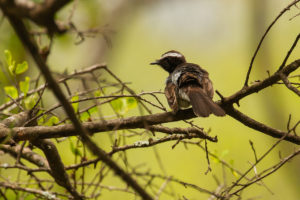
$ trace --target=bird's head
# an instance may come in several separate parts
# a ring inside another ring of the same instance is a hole
[[[185,58],[180,52],[173,50],[172,50],[163,54],[160,59],[159,59],[154,62],[150,63],[152,65],[158,65],[162,67],[165,70],[170,73],[172,73],[178,65],[182,64],[186,62]]]

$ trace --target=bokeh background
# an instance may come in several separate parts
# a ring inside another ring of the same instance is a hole
[[[78,39],[74,33],[55,37],[52,49],[48,59],[49,65],[53,71],[62,72],[87,67],[96,63],[106,62],[111,70],[125,82],[131,82],[131,87],[138,93],[145,91],[162,91],[167,73],[158,67],[148,65],[163,53],[173,49],[182,52],[188,61],[199,64],[209,72],[215,88],[225,96],[231,95],[242,88],[250,61],[261,37],[268,26],[290,1],[274,0],[250,0],[246,1],[230,0],[202,0],[128,1],[122,0],[94,1],[75,1],[76,5],[72,20],[79,30],[86,30],[92,28],[100,28],[101,33],[87,38],[80,44],[75,44]],[[205,175],[207,168],[207,163],[204,152],[198,148],[192,147],[187,149],[182,145],[178,145],[174,150],[170,147],[175,143],[166,143],[152,148],[132,150],[128,151],[129,162],[135,165],[143,163],[154,173],[160,173],[193,183],[213,191],[217,186],[213,174],[223,181],[224,172],[220,163],[212,162],[212,172]],[[253,153],[249,144],[249,140],[253,141],[258,155],[262,155],[276,140],[244,126],[230,117],[220,118],[212,116],[207,119],[200,118],[194,119],[195,123],[206,130],[211,129],[211,134],[218,135],[219,143],[208,143],[209,149],[241,171],[247,170],[254,161]],[[290,113],[294,122],[300,118],[299,98],[280,84],[274,86],[243,99],[240,103],[240,110],[255,119],[268,125],[286,131],[286,124]],[[300,16],[293,18],[300,10],[293,6],[275,25],[265,40],[255,61],[250,81],[261,80],[268,76],[267,70],[272,74],[281,64],[287,52],[300,30]],[[277,172],[263,181],[272,192],[261,186],[254,185],[243,192],[243,199],[251,198],[279,200],[284,199],[295,200],[300,199],[300,160],[297,156],[293,161],[288,163]],[[26,53],[6,19],[2,19],[0,27],[0,59],[3,66],[4,59],[4,50],[9,49],[17,61],[28,60],[31,66],[27,75],[34,76],[38,73],[31,58]],[[256,169],[260,171],[279,161],[278,151],[282,156],[289,155],[297,146],[283,141]],[[172,189],[190,199],[206,199],[210,196],[172,183]],[[102,199],[133,199],[132,195],[121,192],[103,191]],[[57,20],[66,21],[71,11],[75,7],[71,4],[59,12]],[[111,145],[106,135],[101,135],[95,137],[101,147],[109,149]],[[60,146],[62,159],[67,164],[71,164],[70,150]],[[112,176],[105,181],[109,185],[125,185],[117,178]],[[298,46],[287,63],[300,58],[300,48]],[[237,178],[227,170],[225,174],[228,185]],[[2,76],[1,87],[10,84],[8,79]],[[1,157],[0,162],[9,162],[9,157]],[[183,126],[183,123],[173,123],[169,126]],[[159,153],[161,164],[157,159],[154,152]],[[152,135],[145,135],[139,140],[145,140]],[[48,45],[47,39],[43,39],[44,45]],[[162,195],[161,199],[167,199],[170,197]],[[214,100],[219,100],[217,94]],[[167,105],[162,95],[162,101]],[[4,101],[3,94],[0,102]]]

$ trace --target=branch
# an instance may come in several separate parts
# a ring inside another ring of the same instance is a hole
[[[13,190],[14,191],[21,191],[34,194],[37,195],[38,195],[45,198],[46,199],[60,200],[60,198],[58,198],[53,194],[51,194],[51,193],[47,191],[43,191],[35,189],[33,189],[26,187],[21,187],[14,184],[12,184],[4,182],[0,182],[0,186],[4,188]]]
[[[56,183],[65,188],[69,191],[76,200],[79,200],[83,199],[79,194],[72,186],[69,177],[64,168],[64,165],[61,159],[57,149],[55,145],[49,140],[36,140],[32,142],[32,143],[43,151],[48,161],[51,170],[51,174],[53,178],[54,178]]]
[[[56,12],[66,5],[72,1],[70,0],[46,0],[42,3],[35,3],[32,1],[25,1],[17,0],[13,1],[9,0],[0,0],[0,6],[6,15],[12,15],[21,19],[22,18],[27,18],[39,25],[42,26],[46,27],[50,33],[54,32],[58,32],[59,33],[63,32],[63,29],[59,28],[56,23],[54,19],[54,16]]]
[[[229,195],[231,196],[235,195],[239,192],[240,192],[246,188],[247,187],[263,179],[277,171],[279,169],[286,163],[296,156],[300,154],[300,149],[299,149],[290,155],[281,160],[281,161],[274,166],[273,166],[271,171],[270,171],[264,175],[260,174],[258,178],[243,185],[242,187],[231,194]]]
[[[198,129],[180,129],[176,128],[174,129],[151,126],[158,124],[172,122],[194,118],[195,116],[191,108],[186,110],[181,110],[175,115],[171,112],[160,113],[151,115],[131,117],[127,118],[119,119],[115,119],[107,121],[91,122],[86,122],[82,124],[84,128],[88,130],[91,133],[103,132],[115,130],[131,129],[142,128],[147,128],[144,123],[146,122],[150,130],[154,130],[169,133],[181,133],[183,134],[188,132],[187,130],[191,131],[190,133],[195,131],[199,134],[202,134],[203,138],[209,139],[211,141],[215,141],[217,140],[209,136],[204,132]],[[13,139],[17,141],[37,139],[64,137],[78,135],[78,131],[70,124],[61,125],[50,127],[46,126],[24,127],[16,127],[11,129],[5,128],[0,128],[0,138],[5,137],[12,132]],[[232,107],[226,107],[227,114],[247,126],[261,132],[273,137],[279,138],[286,134],[286,132],[269,127],[262,123],[258,122],[237,110]],[[300,144],[300,137],[295,135],[287,135],[285,139],[286,140],[296,144]]]
[[[288,133],[277,129],[275,129],[257,121],[256,121],[248,116],[237,110],[232,107],[232,108],[226,110],[226,113],[243,124],[253,129],[266,134],[272,137],[276,138],[280,138],[286,135]],[[300,145],[300,137],[295,135],[288,134],[288,135],[283,139],[299,145]]]
[[[251,60],[249,68],[247,73],[246,78],[244,85],[245,86],[243,87],[248,86],[248,82],[253,65],[254,61],[259,50],[266,36],[270,30],[280,17],[294,5],[296,5],[300,0],[294,0],[294,1],[290,3],[287,7],[282,10],[279,14],[273,21],[269,26],[262,37],[257,47]]]
[[[40,54],[36,43],[30,36],[23,22],[14,16],[7,13],[6,8],[1,7],[3,11],[7,16],[12,26],[16,32],[23,44],[29,51],[31,55],[35,61],[39,69],[42,73],[48,83],[51,90],[63,107],[66,113],[73,124],[78,133],[81,137],[83,142],[84,142],[91,152],[99,158],[107,165],[121,178],[137,192],[143,199],[148,200],[152,200],[152,198],[136,181],[117,164],[108,156],[106,155],[105,151],[98,147],[91,139],[87,130],[82,126],[80,122],[77,118],[75,113],[72,107],[65,96],[63,92],[52,75],[45,61]]]
[[[286,86],[286,87],[292,91],[300,97],[300,91],[290,83],[286,75],[285,75],[281,73],[280,72],[280,76],[282,80]]]
[[[191,127],[187,128],[171,128],[159,126],[150,126],[154,124],[166,123],[163,120],[165,116],[169,115],[174,116],[171,112],[167,113],[163,113],[151,115],[137,117],[133,117],[122,119],[115,119],[107,121],[89,122],[82,123],[82,126],[90,133],[106,132],[107,131],[129,129],[144,128],[148,129],[152,131],[157,131],[169,134],[196,134],[200,138],[207,139],[213,142],[217,142],[217,138],[209,136],[209,135],[200,129]],[[17,127],[11,129],[0,127],[0,139],[11,135],[15,141],[20,141],[40,139],[65,137],[72,136],[78,136],[78,130],[74,128],[74,126],[70,124],[63,124],[65,125],[51,126]],[[159,121],[152,121],[156,118],[163,118]],[[145,121],[148,125],[146,128],[144,123]],[[179,117],[177,120],[181,120]]]
[[[288,59],[292,52],[296,46],[300,38],[300,34],[298,34],[293,44],[287,54],[283,62],[279,68],[278,71],[279,71],[285,66]]]
[[[135,144],[120,146],[122,147],[113,147],[113,150],[107,154],[111,155],[117,152],[135,148],[141,148],[154,146],[154,145],[162,143],[169,141],[176,140],[190,139],[195,138],[199,138],[199,135],[197,134],[190,134],[186,135],[180,134],[173,134],[173,135],[162,137],[164,138],[156,139],[150,139],[146,141],[140,141],[133,143]]]
[[[96,71],[96,70],[104,68],[107,65],[103,64],[96,64],[81,70],[77,70],[70,74],[65,77],[58,80],[57,83],[62,83],[67,81],[68,80],[80,75],[84,75]],[[14,99],[14,101],[12,101],[12,100],[5,103],[0,106],[0,111],[2,111],[11,106],[16,102],[18,102],[25,98],[24,93],[20,94],[18,98]],[[28,97],[34,94],[44,90],[47,86],[48,88],[48,84],[43,84],[37,88],[29,91],[28,92],[26,96]]]
[[[45,158],[38,154],[32,151],[30,148],[26,147],[23,148],[22,152],[20,152],[21,148],[21,145],[16,144],[14,146],[2,144],[1,146],[0,144],[0,150],[1,150],[6,153],[8,153],[17,158],[18,154],[22,153],[21,154],[20,156],[30,162],[36,165],[41,168],[49,168],[49,166],[48,162]]]
[[[243,98],[251,94],[256,93],[274,84],[278,81],[281,80],[280,73],[282,73],[286,76],[287,76],[292,72],[296,70],[300,67],[300,59],[298,59],[288,65],[281,70],[275,73],[271,76],[267,78],[260,82],[258,82],[248,87],[245,87],[239,91],[229,97],[224,98],[222,104],[228,105],[230,104],[237,103]]]

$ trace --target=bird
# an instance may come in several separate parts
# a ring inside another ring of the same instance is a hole
[[[184,55],[177,51],[172,50],[163,54],[159,59],[149,64],[153,65],[157,65],[161,67],[170,74],[166,79],[165,94],[168,103],[174,114],[176,114],[179,110],[187,108],[191,106],[195,115],[199,117],[207,117],[211,114],[218,116],[225,116],[225,111],[216,103],[211,99],[213,99],[214,91],[212,82],[209,78],[209,73],[198,65],[196,64],[186,62]]]

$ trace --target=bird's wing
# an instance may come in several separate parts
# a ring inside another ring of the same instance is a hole
[[[207,96],[211,98],[209,99],[213,99],[214,93],[213,85],[209,78],[207,77],[208,78],[203,78],[202,81],[202,86]]]
[[[175,84],[174,84],[170,81],[166,83],[165,91],[165,95],[167,99],[169,105],[175,114],[179,110],[177,96],[177,90]]]

